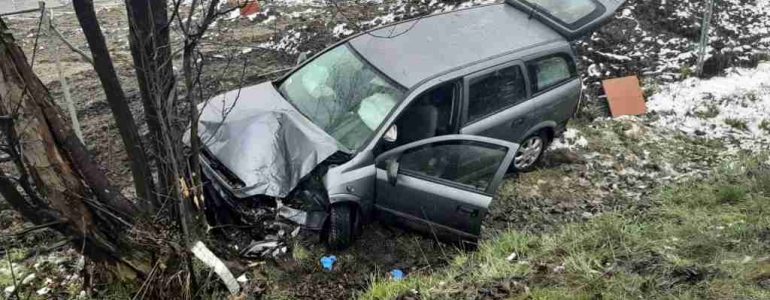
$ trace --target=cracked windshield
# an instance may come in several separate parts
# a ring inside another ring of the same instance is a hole
[[[391,84],[371,67],[357,57],[345,44],[322,55],[299,70],[282,83],[279,89],[282,95],[316,124],[323,129],[349,150],[356,150],[372,135],[403,96],[402,90]]]

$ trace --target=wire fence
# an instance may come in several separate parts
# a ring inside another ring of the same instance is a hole
[[[40,7],[40,2],[43,2],[47,8],[52,8],[66,5],[70,4],[70,0],[49,0],[45,1],[31,0],[0,0],[0,16],[6,16],[22,14],[27,13],[38,12]]]
[[[42,42],[54,47],[58,51],[63,45],[77,53],[86,61],[93,65],[93,59],[83,51],[74,46],[55,28],[52,14],[50,13],[52,9],[58,7],[47,7],[48,3],[53,1],[39,1],[36,8],[29,8],[13,11],[7,11],[0,16],[9,16],[29,13],[33,13],[39,15],[35,36],[34,44],[30,61],[30,67],[33,68],[35,63],[38,50],[38,43]],[[56,67],[58,75],[58,81],[60,82],[64,96],[66,105],[76,136],[82,141],[83,137],[80,125],[77,116],[77,112],[70,93],[68,82],[62,71],[60,56],[55,55]],[[18,7],[22,1],[7,0],[0,0],[0,4],[10,4]],[[68,4],[63,1],[57,1],[60,7]],[[28,3],[32,1],[23,1],[24,3]],[[40,36],[44,36],[41,42]]]

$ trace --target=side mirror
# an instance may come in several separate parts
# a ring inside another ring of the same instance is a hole
[[[398,161],[396,159],[392,159],[387,161],[387,178],[389,183],[394,186],[396,185],[400,165]]]
[[[397,141],[398,137],[398,130],[397,125],[392,125],[384,135],[383,138],[386,142],[393,143]]]

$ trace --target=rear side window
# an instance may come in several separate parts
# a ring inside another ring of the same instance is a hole
[[[567,55],[556,55],[535,60],[528,63],[528,67],[532,81],[532,85],[533,93],[535,93],[543,91],[567,81],[576,76],[576,68],[571,58]]]
[[[526,83],[521,68],[518,65],[501,69],[471,80],[469,86],[468,122],[471,122],[505,108],[513,106],[525,101],[527,98]]]

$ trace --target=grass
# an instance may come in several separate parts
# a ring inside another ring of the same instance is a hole
[[[720,111],[719,107],[713,104],[710,104],[706,105],[705,110],[699,110],[695,111],[695,115],[700,118],[703,119],[709,119],[717,117],[719,115]]]
[[[746,94],[746,99],[747,99],[752,102],[757,102],[759,100],[759,96],[755,93],[757,92],[751,92]]]
[[[526,234],[510,230],[482,244],[478,251],[458,255],[449,266],[436,271],[409,275],[404,281],[396,282],[382,278],[373,278],[371,288],[360,298],[367,299],[393,299],[403,295],[417,294],[424,299],[473,298],[493,294],[512,299],[629,299],[633,298],[650,299],[770,299],[770,208],[767,204],[770,199],[766,183],[770,182],[770,166],[760,163],[768,157],[750,159],[743,163],[718,169],[711,179],[689,182],[662,189],[651,196],[654,207],[642,212],[617,211],[605,214],[584,223],[568,224],[549,234]],[[505,259],[515,252],[517,259],[511,261]]]
[[[724,120],[724,123],[729,126],[737,130],[743,131],[747,131],[748,130],[748,126],[745,121],[734,119],[729,118]]]
[[[717,189],[716,197],[718,202],[724,204],[736,204],[742,201],[747,197],[748,191],[744,187],[740,185],[736,185],[728,184],[721,187]]]
[[[683,79],[689,78],[693,76],[694,74],[694,72],[692,68],[688,67],[683,67],[680,71],[680,73]]]
[[[769,134],[770,134],[770,120],[764,120],[760,123],[759,128],[761,129]]]

